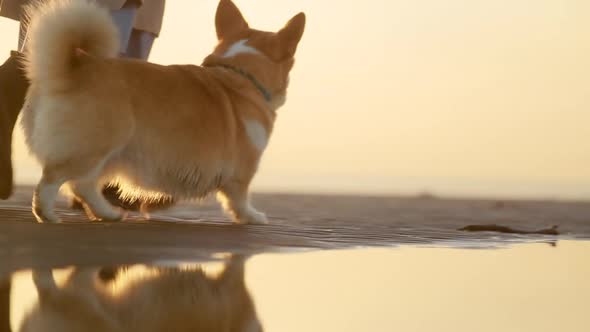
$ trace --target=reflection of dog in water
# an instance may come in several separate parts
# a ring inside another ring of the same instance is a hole
[[[33,278],[39,294],[39,303],[25,319],[21,328],[21,332],[52,331],[99,331],[103,332],[118,331],[173,331],[177,332],[188,331],[238,331],[251,332],[262,331],[253,302],[246,288],[244,278],[244,258],[234,257],[229,262],[222,273],[215,277],[208,276],[199,268],[148,268],[140,273],[129,270],[122,270],[117,273],[112,281],[106,282],[99,278],[99,269],[76,269],[62,286],[57,285],[50,270],[33,272]]]

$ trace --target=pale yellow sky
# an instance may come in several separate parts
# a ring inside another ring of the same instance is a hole
[[[279,112],[278,122],[255,183],[259,190],[278,190],[395,193],[410,193],[425,190],[451,195],[590,198],[590,46],[590,2],[583,0],[418,0],[317,1],[307,0],[235,0],[254,28],[276,30],[298,11],[306,11],[308,22],[292,75],[288,103]],[[213,18],[217,0],[169,0],[162,35],[156,42],[150,61],[164,64],[179,63],[200,63],[215,44]],[[20,136],[16,146],[17,180],[27,182],[35,180],[39,171],[26,154]],[[6,55],[16,42],[16,24],[3,19],[0,23],[0,41]]]

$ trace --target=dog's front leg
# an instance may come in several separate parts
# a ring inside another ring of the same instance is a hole
[[[227,212],[231,215],[235,223],[242,224],[267,224],[268,222],[267,218],[264,213],[258,211],[250,204],[248,191],[249,187],[249,182],[233,181],[226,185],[219,191],[218,198],[225,210]]]

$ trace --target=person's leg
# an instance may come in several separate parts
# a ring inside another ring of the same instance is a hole
[[[127,1],[122,8],[118,10],[114,10],[110,12],[112,18],[118,30],[120,39],[120,47],[121,53],[126,53],[127,47],[133,31],[133,26],[139,5],[137,1]],[[24,48],[27,34],[27,26],[21,22],[19,31],[18,50],[22,52]]]
[[[125,57],[139,59],[147,61],[151,52],[156,36],[155,34],[145,31],[141,30],[133,29],[130,37],[126,52],[122,55]]]
[[[25,77],[19,57],[16,52],[12,52],[10,57],[0,67],[0,199],[6,199],[11,196],[13,188],[13,173],[11,157],[13,129],[20,110],[23,106],[24,100],[28,86],[28,82]]]
[[[125,54],[128,47],[128,44],[132,34],[134,21],[137,14],[138,6],[136,2],[128,1],[120,10],[111,11],[111,15],[115,24],[118,28],[120,40],[120,53],[121,55]]]
[[[11,332],[10,317],[10,303],[11,297],[10,299],[11,287],[11,277],[4,278],[0,282],[0,332]]]

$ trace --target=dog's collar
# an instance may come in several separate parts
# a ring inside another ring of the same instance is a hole
[[[263,84],[259,81],[250,73],[240,68],[236,67],[226,64],[216,64],[209,67],[221,67],[227,69],[236,73],[240,75],[250,81],[259,91],[267,102],[270,102],[272,98],[272,95],[269,90],[265,88]]]

